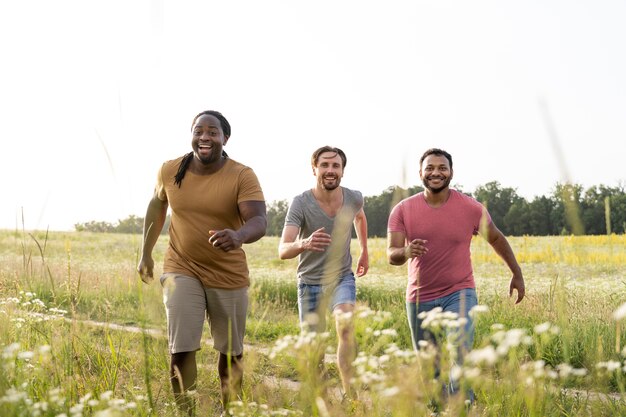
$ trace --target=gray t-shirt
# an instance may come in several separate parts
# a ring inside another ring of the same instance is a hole
[[[356,215],[363,206],[363,198],[361,192],[341,187],[343,194],[343,206],[335,217],[329,217],[320,206],[314,196],[312,191],[308,190],[294,198],[289,207],[285,220],[285,225],[295,226],[300,229],[298,238],[306,238],[313,232],[321,227],[325,227],[325,232],[331,234],[331,245],[323,252],[305,251],[299,255],[297,273],[298,281],[307,284],[321,284],[326,285],[334,282],[342,277],[352,273],[352,259],[350,251],[353,223]]]

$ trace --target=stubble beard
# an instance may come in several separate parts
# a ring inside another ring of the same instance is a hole
[[[321,179],[320,184],[323,190],[330,191],[334,190],[339,187],[340,183],[340,178],[337,177],[332,184],[333,185],[327,185],[324,178]]]
[[[451,177],[447,177],[449,178],[445,179],[441,186],[437,188],[430,186],[427,178],[423,178],[422,181],[424,187],[434,194],[437,194],[443,191],[448,188],[451,181]]]

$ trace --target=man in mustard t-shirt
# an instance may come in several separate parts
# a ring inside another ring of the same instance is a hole
[[[187,394],[195,389],[197,376],[196,353],[199,349],[205,317],[209,320],[215,350],[219,350],[218,371],[221,382],[222,402],[224,409],[232,396],[241,390],[243,343],[248,302],[249,277],[246,257],[241,245],[259,240],[266,233],[266,209],[263,193],[258,180],[252,169],[230,159],[223,150],[230,136],[230,125],[221,113],[214,111],[204,111],[196,116],[192,123],[192,152],[163,164],[159,171],[154,194],[148,206],[144,224],[142,256],[137,269],[144,283],[152,281],[154,265],[152,252],[165,222],[167,211],[171,209],[170,240],[165,256],[161,279],[167,316],[169,347],[171,356],[170,375],[176,402],[183,412],[193,415],[196,402]]]

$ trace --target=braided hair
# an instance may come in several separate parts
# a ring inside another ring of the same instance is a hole
[[[195,116],[193,120],[191,126],[191,130],[195,124],[197,119],[202,116],[207,115],[213,116],[219,120],[221,127],[225,137],[230,137],[231,132],[231,128],[229,123],[227,120],[220,112],[212,110],[208,110],[202,112]],[[181,187],[183,178],[193,159],[193,151],[183,156],[177,172],[174,178],[174,182],[179,188]],[[222,155],[224,158],[228,158],[228,154],[222,149]]]

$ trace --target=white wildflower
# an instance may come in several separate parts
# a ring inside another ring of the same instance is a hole
[[[392,386],[381,391],[380,394],[383,397],[392,397],[398,394],[400,391],[399,387],[395,386]]]
[[[469,312],[469,317],[474,318],[480,314],[485,313],[489,311],[489,307],[484,305],[477,305],[471,308]]]
[[[497,362],[498,356],[493,346],[489,345],[484,348],[472,350],[467,354],[465,358],[467,362],[475,364],[479,364],[484,363],[488,365],[492,365]]]
[[[549,322],[544,322],[534,327],[534,332],[537,334],[541,334],[546,332],[550,329],[551,325],[551,323]]]
[[[618,309],[613,312],[613,318],[618,321],[624,319],[622,318],[626,317],[626,303],[623,303]]]

